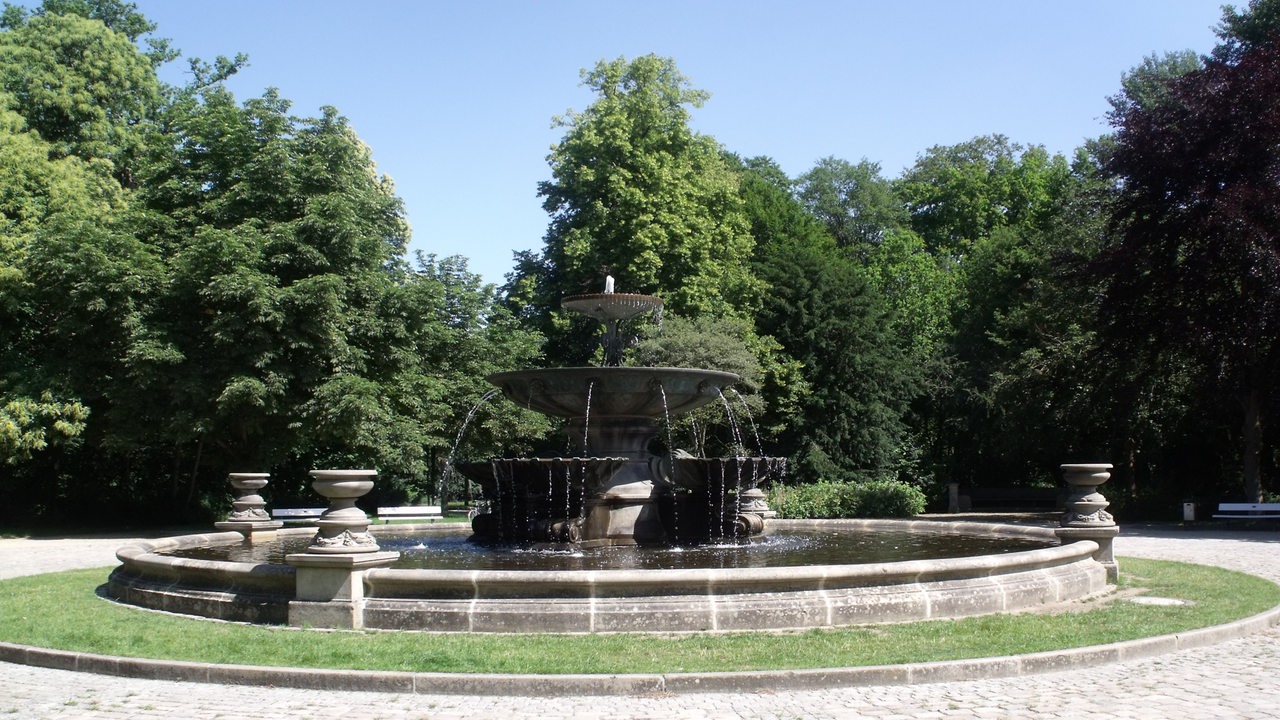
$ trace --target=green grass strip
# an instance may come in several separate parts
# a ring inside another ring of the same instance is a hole
[[[667,635],[483,635],[361,631],[326,632],[216,622],[149,612],[105,601],[94,594],[109,570],[80,570],[0,581],[0,641],[99,654],[218,663],[369,670],[495,673],[638,673],[766,670],[877,665],[1009,655],[1101,644],[1185,631],[1240,619],[1280,605],[1280,586],[1257,577],[1218,568],[1161,561],[1124,558],[1120,590],[1190,601],[1187,605],[1142,605],[1118,599],[1077,603],[1067,612],[1005,615],[799,632]]]

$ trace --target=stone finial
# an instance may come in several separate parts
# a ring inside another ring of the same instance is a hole
[[[241,473],[229,473],[228,478],[235,495],[232,505],[232,511],[224,521],[215,523],[215,528],[240,532],[251,542],[275,539],[276,531],[283,525],[282,521],[273,521],[265,509],[266,502],[258,492],[267,485],[270,477],[269,473],[243,472]]]

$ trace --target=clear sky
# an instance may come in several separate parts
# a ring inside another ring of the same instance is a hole
[[[413,229],[412,250],[469,257],[472,270],[501,283],[516,249],[540,249],[548,222],[536,186],[551,176],[545,157],[564,132],[552,127],[552,117],[591,103],[578,72],[601,60],[655,53],[673,58],[695,87],[711,92],[710,101],[693,113],[693,126],[741,156],[769,155],[793,178],[826,156],[878,162],[886,178],[896,177],[928,148],[995,133],[1068,155],[1086,139],[1105,133],[1106,97],[1117,92],[1121,75],[1148,55],[1186,49],[1209,52],[1221,14],[1219,0],[696,0],[583,1],[575,0],[370,0],[358,3],[347,0],[134,0],[185,56],[205,58],[246,52],[251,64],[230,86],[241,101],[276,86],[299,115],[315,116],[322,105],[336,106],[372,150],[380,171],[393,178]],[[164,71],[169,82],[180,82],[187,65],[179,61]]]

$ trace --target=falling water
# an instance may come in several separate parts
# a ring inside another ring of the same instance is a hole
[[[547,467],[546,478],[546,503],[540,503],[538,515],[538,519],[543,519],[550,520],[553,516],[551,503],[555,495],[555,487],[556,475],[554,463]]]
[[[582,513],[581,508],[575,513],[574,506],[574,495],[575,485],[585,487],[586,464],[581,462],[567,464],[564,479],[564,485],[565,499],[563,516],[566,522]]]
[[[588,469],[584,466],[579,474],[579,523],[585,525],[587,514],[587,506],[586,502],[587,496],[587,490],[586,486],[588,474]]]
[[[454,461],[458,449],[469,425],[481,407],[491,399],[500,393],[500,390],[495,389],[486,392],[467,414],[456,436],[437,485],[437,497],[441,499],[443,505],[445,479],[454,471]],[[467,499],[470,503],[470,490]],[[470,488],[470,480],[468,480],[468,488]]]
[[[661,396],[665,429],[667,437],[667,455],[673,488],[672,492],[675,500],[672,504],[673,519],[672,524],[672,533],[676,538],[680,538],[679,515],[679,487],[674,481],[677,471],[675,460],[675,448],[669,411],[668,401],[665,388],[658,382],[658,389]]]
[[[582,452],[583,457],[590,457],[589,444],[589,432],[592,397],[593,391],[596,383],[596,379],[591,379],[588,383],[585,401],[585,411],[583,425]]]
[[[719,504],[718,510],[714,515],[715,519],[715,538],[724,538],[727,533],[725,531],[725,516],[727,493],[727,481],[725,464],[721,461],[719,464],[719,492],[718,490]]]
[[[717,387],[717,392],[721,400],[725,410],[736,452],[739,456],[746,455],[745,445],[742,437],[740,428],[727,397],[721,389]]]
[[[745,397],[734,387],[731,387],[727,389],[738,399],[743,411],[747,416],[752,433],[756,443],[756,450],[760,456],[764,456],[764,451],[762,442],[752,413]]]
[[[743,468],[745,464],[745,459],[739,459],[735,464],[737,470],[735,483],[734,508],[733,516],[734,518],[733,529],[735,538],[745,534],[745,528],[743,533],[739,533],[737,518],[742,514],[742,494]]]
[[[504,479],[510,482],[512,473],[508,463],[494,458],[491,462],[491,468],[494,479],[494,492],[495,496],[491,511],[495,516],[498,532],[499,540],[504,541],[508,540],[507,526],[505,509],[503,484]]]

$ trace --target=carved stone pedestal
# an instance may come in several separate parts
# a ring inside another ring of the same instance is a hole
[[[215,523],[216,529],[240,532],[251,543],[272,541],[276,539],[277,531],[284,524],[280,521],[273,521],[265,509],[266,502],[258,492],[268,483],[270,475],[266,473],[229,473],[228,479],[236,496],[232,503],[232,511],[225,520]]]
[[[1118,564],[1114,558],[1113,541],[1120,531],[1111,515],[1105,509],[1110,502],[1096,489],[1110,478],[1111,464],[1099,463],[1095,464],[1065,464],[1061,466],[1064,478],[1069,487],[1066,505],[1067,511],[1062,517],[1056,533],[1063,544],[1083,540],[1092,540],[1098,544],[1099,550],[1093,554],[1094,559],[1106,568],[1108,581],[1115,583],[1118,579]]]
[[[316,522],[319,529],[306,552],[310,553],[331,554],[366,553],[378,552],[379,548],[376,541],[368,531],[369,517],[354,503],[372,489],[376,475],[375,470],[314,470],[309,473],[312,478],[312,487],[319,494],[329,500],[329,506]]]
[[[330,506],[317,521],[319,529],[306,552],[287,555],[285,561],[296,568],[294,600],[289,604],[289,621],[290,625],[329,628],[363,628],[364,589],[363,576],[366,570],[390,565],[400,557],[399,552],[382,552],[368,529],[370,522],[367,515],[354,504],[371,489],[376,472],[372,470],[316,470],[311,472],[313,489],[330,500]]]

